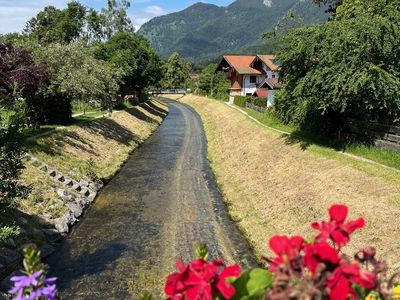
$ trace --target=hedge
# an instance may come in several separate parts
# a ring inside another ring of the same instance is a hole
[[[251,103],[257,106],[262,107],[268,107],[268,103],[267,98],[261,97],[242,96],[235,96],[234,100],[234,104],[244,108],[246,107],[246,103]]]

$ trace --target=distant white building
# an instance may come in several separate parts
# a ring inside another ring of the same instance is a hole
[[[224,71],[227,77],[231,82],[231,87],[229,93],[229,102],[232,104],[235,96],[248,96],[265,97],[269,105],[273,105],[274,96],[274,92],[279,86],[279,67],[274,62],[274,55],[257,55],[255,56],[224,56],[216,71]]]

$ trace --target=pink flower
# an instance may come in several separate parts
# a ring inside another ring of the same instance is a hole
[[[356,220],[345,222],[348,214],[348,210],[347,206],[343,205],[334,205],[329,209],[330,221],[328,222],[323,221],[319,223],[313,223],[312,227],[321,232],[316,238],[316,242],[322,242],[326,241],[330,239],[337,244],[338,248],[341,249],[342,245],[347,244],[350,240],[350,234],[354,232],[355,230],[363,228],[365,226],[365,222],[363,218],[360,218]]]
[[[271,249],[277,256],[277,257],[269,261],[271,265],[270,270],[273,272],[280,265],[290,266],[293,261],[298,257],[303,246],[304,240],[302,237],[298,236],[291,237],[285,236],[274,236],[269,240],[269,245]]]
[[[227,282],[227,278],[235,278],[239,276],[241,272],[239,265],[234,265],[226,267],[222,260],[216,260],[210,263],[202,259],[199,259],[186,266],[181,262],[177,260],[177,266],[178,272],[168,276],[165,288],[165,292],[169,299],[178,300],[182,299],[195,300],[213,300],[213,293],[217,291],[226,299],[231,299],[235,294],[235,288]]]

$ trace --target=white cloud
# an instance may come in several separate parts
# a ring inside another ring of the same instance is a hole
[[[51,5],[58,7],[64,7],[69,0],[38,0],[34,1],[24,0],[15,1],[9,0],[0,0],[0,34],[12,32],[18,32],[22,30],[25,26],[26,22],[33,17],[46,6]]]
[[[155,16],[159,16],[167,13],[167,11],[161,7],[159,6],[149,6],[143,9],[144,12]]]

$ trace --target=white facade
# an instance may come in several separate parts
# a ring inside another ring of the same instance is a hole
[[[251,95],[249,96],[253,95],[260,83],[261,84],[265,79],[265,75],[259,75],[255,76],[251,75],[244,75],[243,77],[242,92],[242,96]],[[256,77],[256,82],[254,83],[251,82],[251,77]]]

